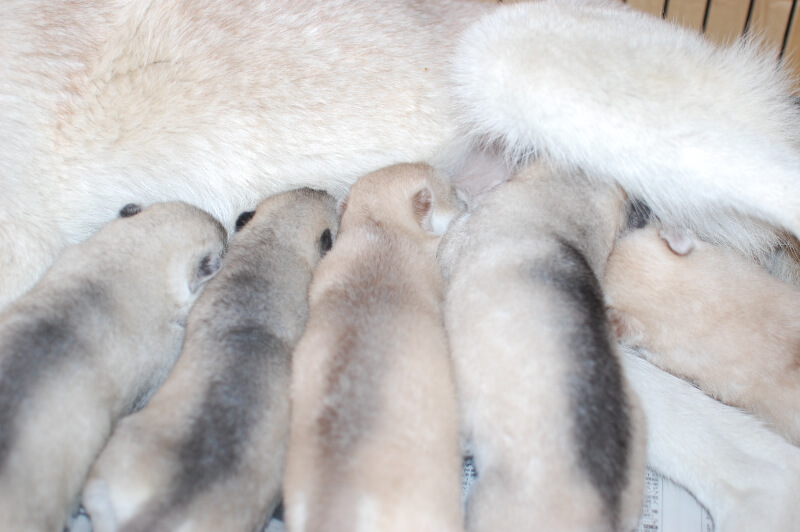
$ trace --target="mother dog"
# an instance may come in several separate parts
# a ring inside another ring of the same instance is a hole
[[[477,140],[496,140],[513,156],[541,150],[598,178],[620,181],[624,188],[648,200],[663,219],[685,223],[702,233],[753,251],[772,239],[770,229],[747,221],[748,231],[738,229],[741,216],[753,216],[800,234],[800,119],[789,98],[786,79],[774,63],[747,44],[720,51],[693,34],[612,3],[551,0],[506,6],[472,0],[300,0],[294,1],[146,0],[6,0],[0,17],[0,210],[0,307],[29,288],[64,245],[85,239],[127,204],[183,199],[212,213],[230,228],[237,213],[255,206],[266,194],[311,185],[342,195],[357,176],[391,163],[409,161],[452,162]],[[462,39],[463,30],[483,16]]]
[[[800,122],[781,69],[749,43],[718,50],[695,35],[613,3],[551,0],[507,6],[468,0],[295,0],[291,2],[199,0],[5,0],[0,17],[0,308],[29,288],[65,245],[86,239],[126,204],[181,199],[208,210],[231,228],[237,213],[255,206],[266,194],[309,185],[342,195],[357,176],[398,161],[429,161],[457,169],[474,147],[489,143],[513,163],[538,152],[583,170],[589,177],[618,182],[628,193],[645,199],[666,224],[689,226],[703,236],[752,253],[773,245],[776,227],[800,235]],[[732,443],[754,460],[782,461],[800,472],[794,448],[767,455],[740,439]],[[735,487],[702,501],[731,515],[744,511]],[[792,527],[794,507],[767,508],[781,498],[764,496],[765,505],[750,511]],[[764,492],[784,484],[766,482]],[[676,466],[675,476],[691,477]]]

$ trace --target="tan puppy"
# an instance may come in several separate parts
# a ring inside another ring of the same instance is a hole
[[[122,421],[93,469],[84,492],[84,505],[92,518],[95,532],[168,530],[251,531],[264,524],[278,504],[289,425],[289,395],[290,355],[304,328],[307,314],[307,292],[313,268],[331,245],[338,223],[334,198],[323,192],[304,189],[273,196],[261,204],[248,224],[246,212],[240,218],[243,229],[235,234],[219,275],[209,285],[190,313],[183,352],[169,378],[145,409]]]
[[[60,531],[77,500],[84,478],[119,417],[141,406],[166,376],[179,353],[186,316],[202,285],[216,273],[227,240],[224,228],[208,214],[184,203],[157,204],[132,217],[114,220],[82,244],[66,248],[36,287],[0,314],[0,531]]]
[[[610,259],[604,281],[608,304],[622,341],[635,347],[644,347],[646,358],[663,369],[693,381],[709,394],[726,403],[747,409],[765,420],[794,443],[800,445],[800,290],[771,276],[763,268],[731,251],[686,236],[662,231],[662,239],[655,227],[649,227],[619,240]]]
[[[597,531],[630,530],[636,527],[642,503],[645,460],[645,426],[639,403],[624,378],[612,333],[606,322],[602,296],[595,272],[599,275],[624,218],[623,195],[616,187],[587,185],[583,177],[554,170],[538,161],[487,193],[472,212],[456,221],[443,242],[440,257],[447,276],[445,313],[462,416],[462,432],[467,450],[473,454],[477,478],[467,501],[466,520],[468,531]]]
[[[293,368],[291,432],[284,487],[287,524],[291,531],[460,531],[462,524],[460,490],[461,455],[459,451],[455,397],[440,306],[441,279],[435,256],[440,236],[457,212],[451,192],[427,164],[392,166],[362,177],[352,189],[344,211],[338,242],[316,271],[310,292],[309,325],[294,355]]]

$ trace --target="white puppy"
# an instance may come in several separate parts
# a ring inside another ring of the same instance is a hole
[[[800,445],[800,290],[773,277],[759,265],[729,250],[700,241],[684,233],[680,234],[650,227],[630,234],[618,241],[610,258],[603,283],[611,313],[620,340],[629,345],[645,348],[648,359],[662,369],[691,380],[707,393],[726,403],[747,409],[766,421],[796,444]]]
[[[118,418],[141,406],[164,379],[179,353],[187,314],[204,283],[216,273],[226,241],[225,230],[211,215],[183,203],[156,204],[133,217],[112,221],[86,242],[65,249],[39,283],[0,315],[0,529],[11,531],[60,531],[75,504],[89,468],[109,436]]]
[[[293,356],[292,418],[284,488],[287,523],[292,532],[312,531],[455,532],[462,530],[460,490],[461,456],[459,449],[456,401],[440,304],[441,279],[435,249],[450,220],[457,214],[451,193],[430,166],[406,164],[389,167],[364,176],[352,188],[345,207],[337,243],[316,270],[310,291],[309,324]]]
[[[278,504],[289,425],[290,355],[303,330],[307,314],[307,292],[313,268],[330,247],[338,224],[334,199],[326,193],[305,189],[272,196],[260,205],[255,213],[244,213],[254,217],[233,238],[219,275],[209,284],[189,315],[186,338],[180,360],[145,409],[121,421],[91,473],[84,492],[83,503],[91,517],[95,532],[176,530],[211,531],[255,530],[265,522]]]
[[[625,381],[612,332],[606,321],[598,277],[624,220],[623,195],[616,187],[589,185],[583,176],[570,175],[537,161],[482,197],[473,212],[457,221],[442,243],[441,262],[448,273],[445,312],[459,399],[464,440],[474,457],[477,478],[467,502],[467,530],[477,532],[495,530],[601,531],[632,530],[638,522],[642,503],[645,468],[644,419],[637,399]]]

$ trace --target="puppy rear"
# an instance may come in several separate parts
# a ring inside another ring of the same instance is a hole
[[[278,504],[289,425],[289,389],[291,353],[306,324],[308,287],[313,269],[331,246],[338,224],[334,198],[324,192],[302,189],[267,198],[254,213],[243,213],[219,275],[211,282],[190,313],[183,353],[168,379],[144,410],[122,421],[94,468],[84,494],[84,504],[92,517],[95,532],[180,530],[254,530],[263,525]]]
[[[365,176],[354,185],[347,200],[336,245],[316,270],[310,293],[309,325],[294,355],[293,365],[291,438],[285,480],[286,523],[291,531],[457,531],[462,527],[459,485],[461,459],[458,446],[455,398],[440,307],[440,275],[434,256],[441,234],[457,211],[451,193],[427,165],[397,165]]]

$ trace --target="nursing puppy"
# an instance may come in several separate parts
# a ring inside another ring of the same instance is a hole
[[[338,225],[334,198],[323,192],[306,189],[276,195],[262,203],[248,223],[246,213],[240,218],[246,225],[234,236],[219,275],[210,283],[190,313],[183,353],[167,380],[144,409],[121,422],[93,469],[85,489],[83,503],[91,517],[95,532],[182,530],[256,530],[266,522],[280,500],[280,488],[289,427],[289,385],[292,349],[302,333],[307,315],[307,292],[313,268],[330,246]]]
[[[66,248],[39,283],[0,315],[0,529],[19,531],[60,531],[76,502],[87,472],[120,417],[142,406],[156,387],[163,381],[180,351],[186,317],[202,286],[216,273],[227,240],[224,228],[211,215],[183,203],[156,204],[133,216],[113,221],[84,243]]]
[[[712,397],[755,413],[794,443],[800,445],[800,290],[772,276],[759,265],[729,250],[700,241],[686,234],[658,230],[652,226],[626,236],[618,241],[610,258],[604,281],[608,304],[621,341],[633,346],[645,348],[647,358],[662,369],[691,380]]]
[[[337,244],[315,272],[310,292],[309,324],[293,356],[292,417],[284,490],[287,524],[290,531],[459,531],[462,527],[460,492],[461,465],[455,397],[440,306],[441,279],[435,256],[440,236],[457,212],[452,194],[430,166],[404,163],[363,176],[353,187],[345,205]]]
[[[625,219],[624,196],[616,187],[588,185],[582,176],[569,175],[538,160],[483,196],[472,211],[455,222],[442,243],[440,258],[447,277],[445,312],[460,406],[464,444],[473,455],[477,478],[467,501],[466,520],[468,531],[510,530],[587,531],[631,530],[636,527],[642,503],[645,460],[645,423],[639,404],[623,376],[612,331],[606,322],[598,279],[615,238]]]

